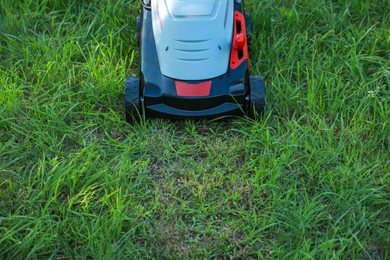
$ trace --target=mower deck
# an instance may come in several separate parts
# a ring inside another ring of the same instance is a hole
[[[125,90],[126,121],[138,120],[143,113],[147,117],[180,118],[214,118],[229,115],[242,115],[246,114],[253,117],[257,113],[261,113],[264,106],[264,81],[261,77],[254,78],[249,76],[249,66],[248,43],[246,35],[246,20],[243,14],[243,6],[242,1],[228,0],[234,3],[234,10],[235,20],[232,35],[233,39],[230,47],[229,63],[225,65],[227,69],[223,74],[213,78],[196,80],[192,79],[176,79],[163,74],[160,65],[167,66],[159,61],[159,56],[154,32],[152,11],[147,6],[142,8],[138,28],[140,53],[139,76],[127,79]],[[201,41],[192,40],[185,42],[181,40],[181,46],[188,46],[186,50],[176,50],[191,58],[187,60],[186,66],[198,70],[203,69],[195,63],[202,59],[195,59],[193,53],[196,47],[191,46]],[[255,95],[251,94],[251,84],[257,86]],[[191,71],[185,71],[187,78],[191,75]],[[215,52],[223,47],[219,45]],[[169,46],[164,51],[169,52]],[[203,51],[198,48],[199,54]],[[170,73],[175,74],[175,70]]]

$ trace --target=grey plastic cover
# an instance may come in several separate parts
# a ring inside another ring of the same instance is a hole
[[[161,70],[163,75],[176,79],[183,80],[202,80],[217,77],[225,73],[229,67],[230,52],[233,30],[233,16],[234,8],[233,0],[153,0],[152,5],[153,34],[155,38],[157,51]]]

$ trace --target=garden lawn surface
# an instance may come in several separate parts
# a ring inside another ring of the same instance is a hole
[[[389,119],[390,79],[390,6],[387,0],[247,0],[246,5],[252,19],[251,69],[253,74],[263,74],[267,84],[267,101],[265,113],[254,120],[243,117],[215,120],[179,120],[146,119],[139,124],[127,124],[124,120],[124,84],[126,76],[136,75],[138,59],[136,32],[136,17],[140,9],[140,1],[2,0],[0,4],[0,258],[88,258],[238,258],[389,259],[390,183]]]

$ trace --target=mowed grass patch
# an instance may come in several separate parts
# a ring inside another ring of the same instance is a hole
[[[124,122],[123,101],[125,76],[137,74],[138,55],[135,20],[141,4],[137,1],[5,1],[0,2],[0,256],[7,258],[158,258],[364,258],[389,259],[389,174],[390,170],[389,143],[390,10],[387,1],[351,1],[299,0],[245,1],[252,20],[251,53],[252,74],[264,74],[267,84],[267,111],[255,121],[244,118],[204,121],[154,119],[131,125]]]

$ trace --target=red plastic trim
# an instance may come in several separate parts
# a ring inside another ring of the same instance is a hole
[[[240,12],[235,10],[234,15],[234,29],[232,47],[230,62],[230,68],[232,69],[236,69],[240,64],[246,60],[247,60],[248,64],[248,68],[250,63],[249,61],[249,57],[248,44],[246,30],[246,23],[245,16]],[[238,31],[237,24],[241,24],[241,31]],[[239,51],[242,51],[242,56],[240,59],[239,55]]]
[[[175,81],[176,89],[178,96],[194,97],[209,96],[210,94],[211,87],[212,83],[212,81],[200,82],[202,83],[195,84],[191,84],[183,82]]]

